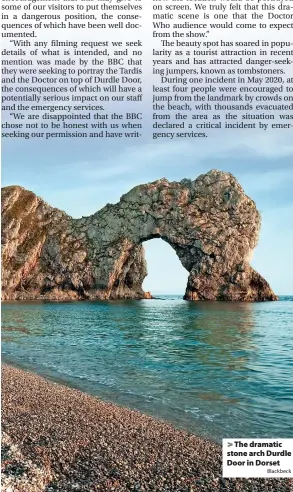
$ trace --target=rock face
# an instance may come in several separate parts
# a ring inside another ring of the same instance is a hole
[[[184,298],[188,300],[216,300],[253,301],[276,300],[277,298],[266,281],[249,266],[249,259],[257,242],[260,225],[260,216],[253,201],[245,195],[241,187],[231,174],[213,170],[193,181],[185,179],[180,182],[170,182],[164,179],[136,187],[121,197],[119,203],[107,206],[91,216],[75,220],[63,212],[51,207],[33,193],[18,186],[10,186],[2,189],[2,243],[3,278],[2,285],[4,299],[110,299],[151,297],[150,293],[143,293],[142,284],[147,272],[142,243],[153,238],[161,238],[174,249],[184,268],[190,272]]]

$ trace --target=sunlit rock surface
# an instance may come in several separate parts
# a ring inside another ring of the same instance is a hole
[[[142,243],[153,238],[161,238],[174,249],[185,269],[190,272],[184,298],[188,300],[217,300],[250,301],[277,300],[277,298],[266,281],[249,266],[249,258],[257,243],[261,220],[253,200],[246,196],[236,179],[229,173],[213,170],[193,181],[185,179],[180,182],[170,182],[164,179],[135,187],[121,198],[116,205],[107,204],[103,209],[88,217],[73,219],[65,213],[50,206],[30,191],[18,186],[10,186],[2,189],[2,259],[3,263],[2,294],[4,299],[50,299],[55,300],[88,299],[151,298],[150,293],[143,293],[142,284],[147,272]]]

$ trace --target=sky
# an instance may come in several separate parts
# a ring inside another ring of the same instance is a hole
[[[198,141],[182,140],[171,142],[145,140],[141,142],[121,140],[111,145],[106,141],[74,140],[59,139],[53,143],[41,140],[4,140],[2,144],[2,186],[17,184],[33,191],[53,206],[60,208],[76,218],[92,214],[108,203],[116,203],[122,194],[138,184],[149,182],[164,177],[173,182],[185,178],[195,179],[199,174],[215,169],[232,172],[250,197],[254,200],[262,216],[262,224],[259,243],[253,255],[252,266],[265,277],[277,294],[293,294],[292,262],[293,240],[292,218],[293,214],[293,145],[285,134],[275,132],[271,134],[242,134],[237,131],[237,138],[231,138],[229,134],[203,142]],[[186,286],[187,274],[172,248],[161,240],[153,240],[144,243],[149,274],[144,283],[144,288],[156,294],[163,293],[183,294]]]
[[[262,216],[262,224],[259,243],[254,253],[252,264],[269,282],[277,294],[293,294],[292,256],[293,246],[293,147],[292,130],[238,130],[222,131],[204,139],[152,140],[150,136],[152,123],[152,50],[162,48],[160,39],[152,37],[152,2],[145,2],[141,30],[125,29],[100,30],[96,33],[86,29],[41,29],[37,31],[38,38],[44,40],[56,39],[83,40],[109,39],[109,31],[112,39],[127,40],[142,39],[144,63],[144,100],[141,107],[147,132],[141,139],[104,140],[100,139],[35,139],[31,140],[4,139],[2,143],[2,185],[18,184],[33,191],[52,205],[65,211],[74,217],[90,215],[108,203],[116,203],[121,195],[137,185],[165,177],[171,181],[186,178],[195,179],[199,174],[215,169],[232,172],[243,187],[246,194],[253,198]],[[160,239],[144,243],[149,274],[144,283],[144,288],[155,293],[184,293],[187,275],[173,249]],[[249,31],[249,40],[291,41],[291,32],[257,28]],[[207,39],[211,41],[223,40],[228,41],[237,39],[247,41],[248,31],[244,29],[210,29]],[[3,47],[11,49],[11,41],[5,37]],[[293,76],[291,64],[287,71]],[[114,111],[120,110],[115,103]],[[121,111],[130,109],[121,107]]]

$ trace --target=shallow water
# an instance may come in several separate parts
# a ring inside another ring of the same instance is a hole
[[[279,302],[260,303],[188,302],[181,300],[179,296],[161,296],[161,300],[56,303],[36,302],[18,302],[4,303],[2,309],[2,348],[3,360],[34,371],[117,403],[140,410],[217,441],[224,437],[293,437],[293,297],[282,297]]]

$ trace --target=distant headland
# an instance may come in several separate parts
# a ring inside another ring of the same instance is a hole
[[[194,180],[185,179],[179,182],[170,182],[164,178],[154,182],[137,186],[123,196],[117,204],[107,204],[103,209],[88,217],[73,219],[64,212],[50,206],[35,194],[19,186],[9,186],[2,189],[2,292],[4,300],[46,299],[50,300],[107,299],[135,299],[152,298],[151,294],[143,291],[142,284],[147,272],[142,242],[160,237],[174,249],[189,276],[184,299],[189,300],[268,301],[278,300],[268,284],[249,264],[251,254],[257,243],[261,220],[260,215],[253,200],[246,196],[236,179],[229,173],[212,170]]]

